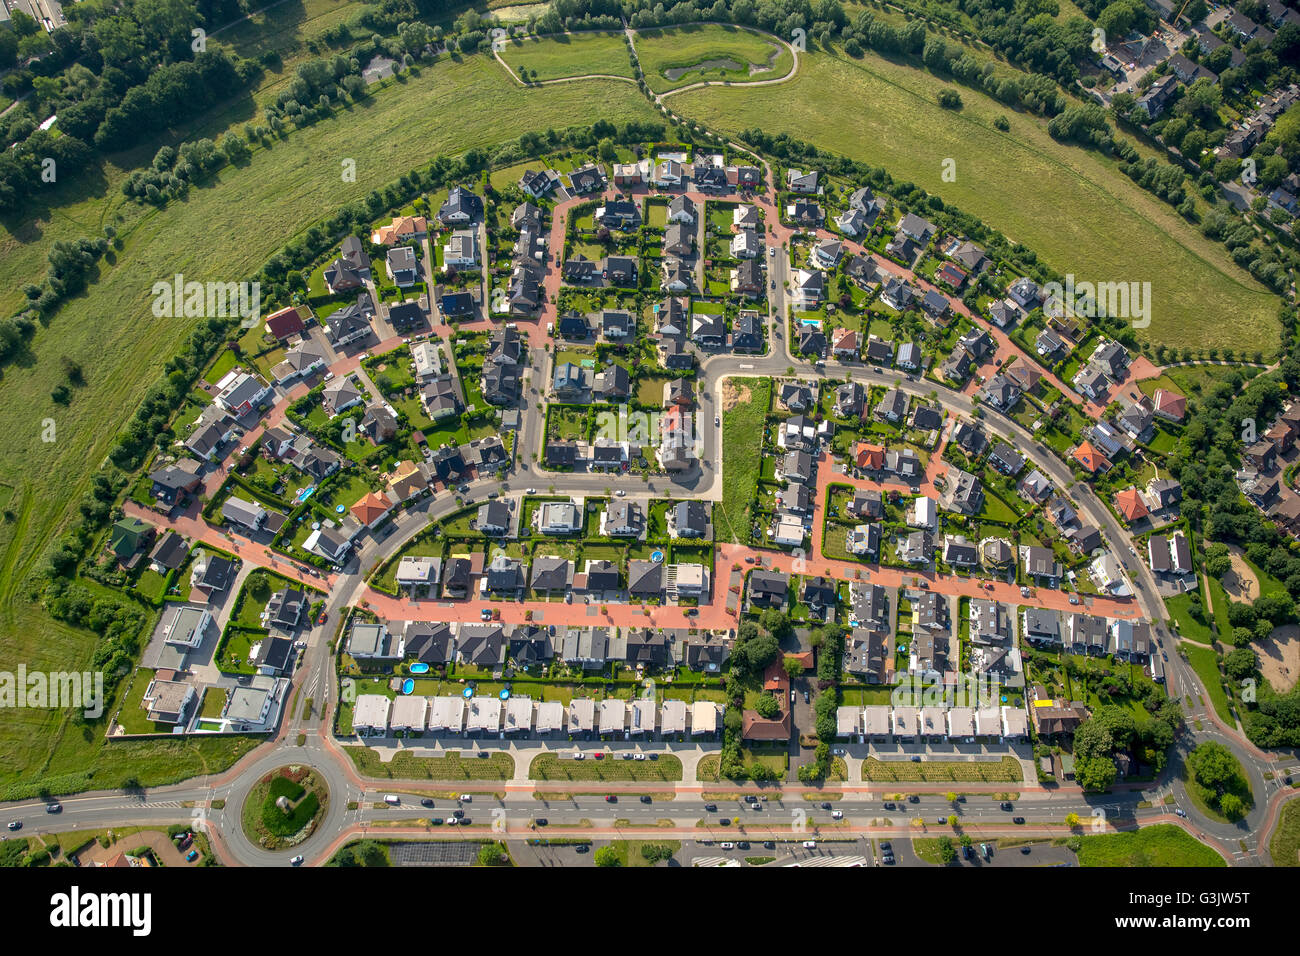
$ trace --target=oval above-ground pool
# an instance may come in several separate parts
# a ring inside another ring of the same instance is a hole
[[[655,550],[651,552],[650,557],[651,561],[656,563],[664,561],[664,552],[661,550]]]
[[[410,665],[410,672],[414,674],[426,674],[429,670],[429,664],[422,662],[418,662]]]
[[[415,685],[415,681],[411,678],[406,678],[402,684],[402,693],[408,695],[413,692]]]

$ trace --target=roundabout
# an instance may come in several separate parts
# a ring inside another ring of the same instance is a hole
[[[297,846],[309,839],[325,816],[329,805],[329,789],[323,778],[314,768],[304,765],[286,765],[264,774],[251,788],[242,806],[240,818],[244,836],[255,846],[272,851],[286,850]]]

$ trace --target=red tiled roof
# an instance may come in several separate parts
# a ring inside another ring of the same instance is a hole
[[[1127,521],[1132,522],[1147,516],[1148,510],[1140,494],[1135,487],[1129,487],[1118,492],[1115,497],[1116,506]]]

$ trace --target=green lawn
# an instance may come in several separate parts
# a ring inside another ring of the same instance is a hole
[[[1080,865],[1086,867],[1225,867],[1227,863],[1216,851],[1194,839],[1179,827],[1169,824],[1162,824],[1124,833],[1079,836],[1081,845],[1077,853]]]
[[[725,475],[721,508],[715,511],[715,536],[718,540],[731,541],[748,540],[747,509],[755,496],[762,457],[762,437],[767,411],[770,406],[771,380],[751,378],[733,378],[728,380],[726,395],[732,388],[740,390],[736,404],[723,412],[723,446],[726,450]]]
[[[1183,593],[1165,599],[1166,608],[1180,635],[1202,644],[1210,644],[1215,640],[1215,636],[1208,624],[1196,620],[1191,613],[1191,594]]]
[[[495,751],[489,759],[462,759],[457,752],[441,757],[419,757],[408,751],[398,752],[390,762],[382,762],[376,752],[365,746],[345,746],[344,750],[352,760],[358,772],[364,776],[387,779],[474,780],[507,780],[513,776],[513,759],[507,754]]]
[[[930,191],[1029,247],[1058,271],[1084,277],[1153,280],[1152,326],[1138,335],[1170,345],[1273,349],[1277,334],[1277,300],[1231,262],[1224,247],[1205,238],[1157,197],[1143,190],[1095,153],[1057,143],[1046,133],[1047,120],[1016,112],[966,86],[960,90],[965,106],[959,113],[941,109],[934,100],[939,87],[949,85],[930,75],[870,54],[858,62],[820,52],[801,56],[798,74],[788,83],[749,88],[708,87],[681,93],[668,101],[676,112],[728,134],[759,126],[774,135],[784,133],[847,156],[875,164]],[[956,180],[943,182],[944,159],[956,160]],[[1004,134],[993,127],[995,117],[1009,115],[1012,128]],[[1224,313],[1235,316],[1232,324],[1221,321]]]
[[[706,24],[639,32],[635,39],[637,53],[648,85],[656,92],[663,92],[705,80],[724,80],[735,83],[774,79],[787,75],[794,62],[788,48],[772,39],[735,26]]]
[[[1217,656],[1212,649],[1180,641],[1179,647],[1186,655],[1191,666],[1204,686],[1216,713],[1224,721],[1230,725],[1235,725],[1235,720],[1229,702],[1223,687],[1223,678],[1218,667]]]
[[[534,757],[529,769],[529,778],[534,780],[676,782],[682,780],[683,770],[681,760],[673,754],[660,754],[658,759],[639,761],[608,758],[601,760],[588,759],[581,761],[570,759],[562,759],[553,752]]]
[[[1300,799],[1293,798],[1283,808],[1278,821],[1277,828],[1269,845],[1269,851],[1274,867],[1300,867]]]
[[[124,244],[87,294],[72,301],[32,338],[30,360],[5,368],[0,384],[0,484],[12,485],[14,520],[0,525],[0,659],[26,661],[31,669],[58,670],[83,666],[91,656],[96,636],[55,622],[26,596],[25,583],[52,539],[72,514],[116,435],[195,320],[158,320],[142,305],[142,294],[156,279],[182,270],[188,278],[228,280],[252,273],[281,244],[366,188],[382,185],[437,154],[487,146],[540,127],[592,122],[592,96],[600,98],[602,119],[618,123],[654,116],[633,85],[609,81],[522,90],[490,59],[474,55],[458,63],[446,60],[330,119],[289,135],[289,141],[255,151],[244,167],[224,169],[212,184],[191,190],[188,200],[142,216],[131,208],[120,218],[88,203],[83,220],[115,224]],[[117,780],[123,755],[135,755],[153,778],[177,779],[211,769],[206,755],[224,755],[230,746],[206,741],[189,749],[186,758],[155,767],[147,752],[175,753],[179,744],[114,748],[111,762],[99,765],[103,734],[63,733],[66,717],[61,711],[8,711],[0,724],[0,787],[22,780],[25,788],[38,788],[43,779],[71,775],[80,780],[97,767]],[[0,244],[5,271],[17,259],[29,265],[0,287],[21,297],[21,283],[43,271],[44,250],[35,266],[11,237]],[[59,363],[68,354],[81,361],[87,385],[76,389],[70,406],[54,406],[48,393],[66,377]],[[342,183],[336,162],[319,162],[311,158],[353,156],[358,142],[368,144],[356,157],[358,183]],[[57,441],[34,442],[41,420],[56,416]],[[111,337],[102,335],[104,315],[116,316]],[[237,242],[211,242],[211,236],[240,236]],[[35,229],[28,241],[45,248]]]
[[[536,79],[543,81],[580,75],[593,74],[633,78],[633,71],[623,35],[617,33],[598,32],[512,40],[501,54],[501,58],[517,73],[521,67],[536,75]]]

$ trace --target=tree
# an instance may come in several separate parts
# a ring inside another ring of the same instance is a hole
[[[1086,790],[1097,792],[1106,790],[1113,784],[1117,774],[1117,769],[1114,761],[1107,756],[1080,759],[1076,761],[1076,781]]]
[[[619,867],[622,865],[617,851],[611,846],[604,846],[596,851],[593,858],[595,866],[600,867]]]
[[[613,139],[609,137],[605,137],[598,142],[597,148],[598,156],[603,160],[607,162],[612,162],[616,160],[617,155]]]
[[[1209,741],[1196,746],[1186,759],[1194,780],[1207,789],[1217,794],[1227,789],[1240,778],[1240,766],[1234,755],[1226,746],[1214,741]]]
[[[1224,793],[1219,800],[1219,809],[1222,814],[1230,820],[1235,820],[1239,819],[1244,815],[1245,809],[1244,801],[1240,797],[1233,793]]]
[[[755,709],[758,714],[765,719],[775,719],[780,712],[780,706],[774,695],[769,692],[766,692],[757,698],[755,705]]]
[[[952,841],[948,836],[941,836],[937,842],[939,855],[941,862],[945,865],[950,864],[956,860],[957,853]]]
[[[481,866],[500,866],[504,865],[508,862],[508,858],[504,850],[499,843],[487,843],[482,846],[478,856],[478,864]]]
[[[793,680],[799,677],[803,671],[803,666],[796,657],[791,656],[784,658],[783,663],[784,670],[789,678]]]
[[[1080,820],[1079,815],[1075,812],[1071,812],[1066,815],[1065,821],[1068,827],[1075,828],[1079,826]]]

